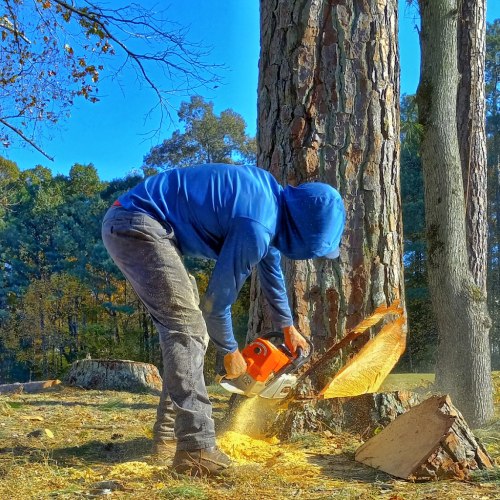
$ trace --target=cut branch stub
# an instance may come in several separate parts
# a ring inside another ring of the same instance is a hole
[[[486,450],[474,436],[461,414],[453,405],[449,396],[434,396],[394,420],[381,432],[361,446],[356,453],[356,461],[383,471],[400,478],[415,480],[446,479],[466,479],[472,470],[489,468],[493,466]]]
[[[162,379],[157,369],[154,365],[126,360],[116,360],[82,359],[73,363],[64,381],[65,385],[73,386],[77,386],[87,389],[109,390],[135,392],[151,392],[158,394],[162,387]]]

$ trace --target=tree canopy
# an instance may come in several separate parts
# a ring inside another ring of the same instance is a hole
[[[170,138],[164,140],[160,145],[153,147],[149,153],[144,157],[144,166],[151,168],[167,169],[205,163],[225,163],[240,164],[247,163],[254,164],[256,155],[256,140],[245,133],[246,124],[242,116],[230,109],[221,112],[218,117],[214,112],[213,103],[207,102],[200,96],[194,96],[187,102],[182,103],[178,112],[179,122],[183,124],[184,132],[176,129]]]
[[[62,0],[0,0],[0,97],[2,104],[0,111],[0,140],[6,148],[15,142],[26,142],[50,158],[43,150],[41,143],[45,132],[70,116],[75,99],[83,98],[95,103],[99,100],[98,85],[104,76],[113,77],[128,67],[135,71],[138,82],[156,94],[158,107],[169,115],[168,95],[188,93],[219,80],[214,71],[216,67],[205,62],[208,52],[198,43],[191,42],[187,35],[187,29],[169,21],[164,9],[159,11],[134,3],[118,8],[86,1],[80,5]],[[159,68],[164,77],[161,82],[152,80],[151,68]]]

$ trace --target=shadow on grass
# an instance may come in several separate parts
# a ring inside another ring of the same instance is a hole
[[[34,462],[55,461],[62,466],[72,466],[83,462],[87,464],[95,463],[106,464],[112,464],[137,460],[141,461],[147,459],[151,454],[152,440],[145,437],[140,437],[128,441],[116,442],[91,441],[79,446],[64,447],[52,449],[28,446],[21,443],[14,447],[10,447],[0,448],[0,455],[7,454],[18,459],[23,459],[27,462]]]
[[[140,437],[126,441],[116,442],[90,441],[80,446],[66,447],[52,450],[52,459],[57,460],[58,464],[67,465],[76,461],[84,461],[88,463],[97,462],[110,464],[138,460],[144,460],[151,455],[152,440],[145,437]]]
[[[101,408],[106,406],[106,402],[91,403],[76,401],[47,400],[46,400],[44,401],[24,401],[22,406],[38,406],[42,407],[47,406],[56,406],[71,407],[78,406],[93,407],[97,409]],[[136,410],[151,409],[156,409],[157,405],[153,404],[143,403],[129,403],[121,402],[118,408],[109,408],[113,410],[126,409]]]
[[[324,454],[316,456],[308,457],[308,461],[312,464],[321,467],[321,473],[325,476],[345,481],[352,481],[368,483],[382,482],[386,482],[393,479],[390,475],[368,466],[363,465],[355,461],[353,456],[349,454],[333,455]]]
[[[124,409],[138,410],[151,409],[157,409],[157,405],[148,403],[127,403],[117,398],[113,398],[117,404],[109,406],[110,401],[106,401],[91,403],[80,401],[49,400],[35,401],[24,401],[19,405],[24,406],[33,406],[37,407],[52,406],[72,407],[77,406],[93,407],[105,411],[112,411]],[[216,396],[214,397],[210,396],[212,403],[218,404],[227,402],[227,398],[220,398]],[[213,412],[219,412],[223,410],[220,408],[214,408]]]

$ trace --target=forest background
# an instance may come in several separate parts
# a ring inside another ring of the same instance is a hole
[[[162,370],[158,338],[148,314],[107,254],[100,237],[100,228],[103,215],[116,198],[147,177],[166,169],[207,162],[255,163],[255,139],[245,134],[246,123],[238,113],[230,109],[216,115],[213,104],[200,97],[193,97],[179,107],[180,129],[146,155],[141,169],[132,170],[126,177],[102,182],[94,165],[75,164],[67,175],[53,175],[49,168],[39,166],[21,171],[15,163],[4,158],[0,160],[0,339],[0,383],[41,378],[62,377],[70,364],[81,357],[130,359],[154,363]],[[405,248],[404,255],[409,334],[408,348],[395,370],[403,372],[433,372],[435,351],[437,344],[437,330],[430,303],[427,282],[423,186],[419,152],[420,134],[414,95],[403,95],[401,105],[401,182]],[[486,67],[488,157],[488,305],[493,324],[490,334],[493,370],[500,368],[500,20],[488,24]],[[249,301],[249,282],[233,307],[233,322],[238,341],[244,345],[247,328]],[[212,264],[204,260],[186,259],[186,265],[196,278],[202,294],[206,286]],[[207,382],[213,377],[215,352],[210,348],[207,355],[206,372]]]

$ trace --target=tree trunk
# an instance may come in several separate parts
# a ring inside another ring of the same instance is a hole
[[[367,394],[351,398],[339,398],[324,400],[319,399],[311,401],[292,401],[285,411],[277,414],[273,423],[261,431],[276,435],[280,440],[286,440],[301,434],[331,430],[338,433],[347,432],[358,434],[364,439],[373,435],[377,428],[383,428],[399,416],[420,403],[420,398],[418,394],[407,391],[388,392]]]
[[[397,31],[397,0],[340,1],[326,0],[291,1],[261,0],[261,48],[258,107],[258,166],[270,172],[283,186],[315,181],[325,182],[337,188],[343,196],[346,212],[346,227],[342,241],[340,262],[317,258],[313,261],[292,261],[284,259],[283,268],[295,324],[302,333],[311,336],[317,349],[327,348],[383,303],[392,304],[397,297],[403,298],[402,229],[399,181],[399,57]],[[272,328],[256,273],[252,275],[250,319],[248,339],[252,339]],[[358,339],[358,346],[367,341],[368,333]]]
[[[469,264],[475,284],[486,295],[487,267],[487,238],[488,234],[487,215],[487,161],[485,124],[486,118],[485,77],[486,29],[486,0],[462,0],[458,28],[458,71],[460,75],[457,100],[457,128],[466,206],[466,229]]]
[[[124,360],[81,359],[72,364],[64,382],[65,385],[73,386],[77,386],[87,389],[109,390],[135,392],[152,392],[158,395],[162,388],[162,379],[157,369],[154,365]]]
[[[430,293],[439,331],[439,342],[436,371],[436,382],[442,391],[450,394],[455,404],[471,424],[476,426],[484,424],[493,414],[491,369],[488,338],[489,320],[483,291],[476,285],[468,264],[465,215],[464,189],[456,123],[457,93],[450,90],[457,88],[459,81],[457,66],[457,0],[419,0],[422,20],[421,42],[422,54],[421,79],[418,91],[419,120],[423,127],[421,147],[424,186]]]

